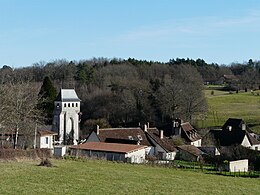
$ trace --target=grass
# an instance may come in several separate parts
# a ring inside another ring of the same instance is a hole
[[[260,134],[260,100],[259,92],[254,92],[254,94],[247,92],[231,93],[219,90],[211,90],[209,87],[205,92],[206,97],[208,102],[208,112],[207,117],[202,126],[201,122],[199,127],[205,126],[203,127],[222,126],[228,118],[242,118],[247,124],[251,126],[252,130]],[[214,91],[214,95],[212,95],[212,91]]]
[[[35,166],[40,163],[34,161],[21,163],[15,162],[8,163],[0,162],[0,188],[1,194],[91,194],[230,194],[259,194],[260,190],[260,179],[245,178],[229,177],[206,174],[199,172],[185,171],[177,169],[171,168],[153,167],[145,165],[135,165],[93,160],[82,161],[62,160],[52,160],[52,163],[56,166],[51,168]]]

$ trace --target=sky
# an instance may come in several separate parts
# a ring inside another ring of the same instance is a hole
[[[244,63],[250,59],[259,60],[260,54],[260,0],[0,0],[0,67],[8,65],[14,68],[30,66],[39,62],[48,62],[59,59],[74,60],[83,60],[102,57],[110,59],[115,58],[129,59],[129,57],[143,60],[167,62],[171,59],[180,58],[203,59],[208,63],[215,63],[228,65],[234,62]]]

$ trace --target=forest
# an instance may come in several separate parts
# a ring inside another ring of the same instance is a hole
[[[120,59],[94,58],[89,60],[69,61],[62,59],[49,62],[39,62],[27,67],[15,68],[5,65],[0,70],[0,100],[1,104],[0,119],[0,127],[7,127],[11,129],[21,130],[24,135],[31,134],[36,123],[43,124],[51,124],[51,120],[53,108],[53,102],[60,88],[74,88],[81,100],[81,126],[82,134],[87,134],[97,123],[102,127],[121,127],[136,126],[148,122],[160,128],[165,128],[172,123],[172,119],[179,118],[192,122],[206,116],[207,110],[207,102],[203,90],[206,83],[213,83],[224,75],[233,75],[237,78],[231,82],[226,83],[226,90],[258,89],[260,84],[260,61],[256,61],[250,60],[244,63],[232,63],[230,66],[214,64],[216,63],[208,64],[202,59],[182,59],[178,58],[169,60],[167,63],[154,61],[138,60],[133,58],[125,59]]]

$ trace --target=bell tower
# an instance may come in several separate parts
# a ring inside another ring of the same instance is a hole
[[[77,140],[79,139],[79,122],[80,104],[80,100],[77,95],[74,89],[61,89],[55,101],[54,102],[54,113],[53,117],[52,130],[57,133],[58,133],[58,140],[60,144],[69,145],[73,145],[77,144]]]

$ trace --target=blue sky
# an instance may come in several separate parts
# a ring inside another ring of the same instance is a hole
[[[244,62],[250,59],[259,60],[260,36],[260,0],[0,0],[0,67],[5,64],[15,67],[30,66],[34,63],[42,61],[50,61],[58,59],[77,60],[102,57],[111,58],[115,57],[126,59],[130,57],[138,59],[166,62],[173,58],[203,58],[207,63],[229,64],[233,62]]]

